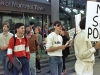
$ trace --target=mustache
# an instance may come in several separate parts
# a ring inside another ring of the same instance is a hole
[[[27,34],[31,33],[29,32],[31,31],[26,31]]]

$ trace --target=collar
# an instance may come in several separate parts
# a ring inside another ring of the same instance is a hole
[[[10,35],[9,34],[9,32],[5,35],[6,36]],[[3,32],[1,33],[4,35]]]
[[[15,36],[16,37],[18,38],[16,33]],[[24,38],[24,34],[23,37],[21,38]]]

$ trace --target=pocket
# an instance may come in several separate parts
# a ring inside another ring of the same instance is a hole
[[[29,62],[29,60],[26,56],[25,58],[26,62]]]
[[[53,64],[57,64],[58,62],[57,61],[57,57],[55,56],[51,56],[53,57],[49,57],[49,63]]]

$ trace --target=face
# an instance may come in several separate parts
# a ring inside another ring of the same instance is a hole
[[[21,34],[24,34],[25,29],[24,26],[19,27],[21,28],[17,28],[17,32]]]
[[[35,33],[39,33],[38,28],[35,28]]]
[[[9,29],[7,25],[4,25],[3,28],[3,32],[7,32]]]
[[[55,30],[60,33],[62,29],[62,26],[57,24],[56,25],[55,27],[54,25]]]
[[[63,35],[64,33],[63,29],[62,31],[61,29],[60,35]]]
[[[26,27],[26,33],[30,33],[31,31],[31,27]]]

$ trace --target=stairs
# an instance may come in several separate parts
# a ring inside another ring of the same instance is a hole
[[[45,52],[44,50],[42,53],[42,56],[40,60],[41,69],[48,68],[49,67],[48,60],[48,56]],[[75,61],[75,55],[74,50],[70,50],[70,54],[66,59],[66,63],[70,62],[69,63],[72,61]]]

